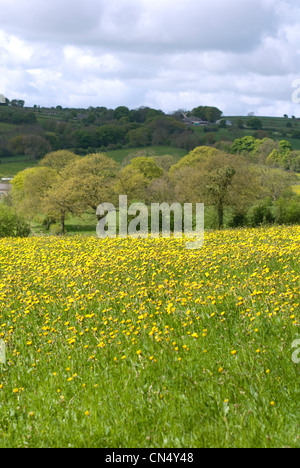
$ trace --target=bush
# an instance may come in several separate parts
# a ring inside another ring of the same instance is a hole
[[[275,223],[275,217],[273,207],[269,199],[263,200],[258,203],[250,208],[247,214],[248,223],[251,227],[255,227],[260,225],[271,224]]]
[[[300,224],[300,203],[299,198],[295,198],[291,199],[282,198],[277,201],[275,208],[275,214],[276,222],[280,224]]]
[[[13,211],[4,205],[0,205],[0,237],[10,237],[15,235],[16,227],[16,218]]]
[[[17,217],[17,216],[13,209],[3,204],[0,204],[0,237],[28,237],[30,233],[30,226],[22,219]]]
[[[17,218],[16,229],[16,237],[23,237],[21,238],[27,237],[30,235],[31,231],[30,225],[24,220],[19,218]]]
[[[50,235],[55,236],[60,236],[62,233],[62,229],[60,225],[58,224],[53,224],[50,228],[49,233],[50,231]]]

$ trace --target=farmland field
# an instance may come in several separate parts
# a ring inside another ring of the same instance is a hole
[[[0,365],[0,447],[300,447],[299,421],[300,369],[294,344],[299,337],[299,310],[300,296],[299,251],[300,227],[291,226],[206,233],[205,246],[200,250],[187,250],[183,239],[114,239],[100,240],[95,237],[36,237],[25,239],[0,239],[0,338],[5,343],[6,361]]]
[[[33,167],[37,165],[37,161],[28,161],[28,158],[25,156],[18,156],[20,157],[8,158],[2,158],[0,165],[0,178],[5,177],[9,177],[13,178],[17,173],[26,169],[29,168]]]

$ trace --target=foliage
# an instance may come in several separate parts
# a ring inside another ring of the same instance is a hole
[[[262,128],[262,123],[261,119],[260,119],[256,117],[253,117],[247,121],[247,126],[253,130],[261,130]]]
[[[226,206],[234,206],[242,213],[259,194],[259,181],[256,172],[251,170],[245,160],[240,157],[224,153],[212,148],[205,149],[200,147],[193,151],[171,168],[170,175],[175,186],[175,190],[176,198],[182,202],[201,202],[206,204],[215,206],[218,214],[218,229],[223,228],[224,224],[224,211]]]
[[[234,154],[238,154],[236,153],[243,154],[248,154],[253,153],[256,151],[259,144],[259,141],[252,136],[245,136],[244,138],[238,139],[235,140],[231,147],[231,152]]]
[[[10,207],[2,203],[0,205],[0,238],[7,237],[28,237],[30,233],[30,228],[27,222],[23,219],[17,216],[16,212]]]
[[[248,224],[252,227],[263,225],[272,224],[275,222],[275,217],[273,208],[272,203],[270,199],[261,200],[261,201],[255,205],[251,207],[247,214],[247,218]]]
[[[207,121],[213,123],[220,119],[222,115],[222,111],[215,107],[204,106],[201,106],[194,108],[191,112],[192,115],[200,118],[204,121]]]

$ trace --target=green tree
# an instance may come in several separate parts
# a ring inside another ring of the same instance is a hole
[[[78,159],[70,165],[66,166],[62,174],[63,179],[69,181],[69,189],[73,195],[73,204],[77,211],[82,213],[89,209],[96,210],[99,204],[106,202],[115,202],[116,199],[114,191],[114,187],[118,171],[118,165],[115,161],[104,154],[100,153],[90,154],[83,158]],[[69,199],[71,201],[71,194]]]
[[[233,143],[231,147],[231,152],[234,154],[249,154],[256,151],[256,149],[260,141],[256,139],[252,136],[246,136],[240,139],[236,139]]]
[[[152,157],[138,157],[131,160],[131,166],[136,169],[140,171],[146,178],[146,179],[151,180],[160,178],[163,174],[163,170],[158,166],[154,158]]]
[[[49,153],[39,162],[39,166],[43,167],[47,167],[52,169],[56,171],[58,174],[61,173],[64,168],[69,165],[80,159],[80,157],[74,153],[66,150],[60,150],[53,152]]]
[[[115,188],[115,192],[121,195],[126,195],[130,201],[141,201],[145,200],[146,196],[146,189],[149,184],[149,180],[137,169],[130,165],[123,168],[120,172],[116,181]]]
[[[256,117],[253,117],[247,121],[247,126],[252,129],[255,130],[261,130],[263,126],[262,121],[262,120]]]
[[[127,137],[128,143],[129,141],[129,146],[134,148],[143,147],[149,146],[151,143],[151,132],[146,128],[142,127],[140,128],[134,129],[128,132]]]
[[[25,151],[24,139],[24,135],[19,135],[10,139],[8,143],[8,149],[15,155],[24,155]]]
[[[93,138],[93,136],[90,131],[82,129],[80,129],[75,132],[75,134],[77,142],[77,146],[81,148],[86,149],[92,146],[94,141]]]
[[[175,186],[175,193],[181,202],[201,202],[215,207],[217,212],[218,228],[222,229],[224,225],[224,212],[225,208],[230,206],[236,208],[237,212],[244,213],[246,209],[258,195],[259,191],[259,180],[255,171],[250,168],[245,159],[240,156],[231,155],[217,151],[208,156],[200,158],[193,165],[187,156],[185,159],[185,164],[176,165],[174,170],[170,174]]]
[[[270,198],[274,203],[282,196],[287,192],[291,190],[291,186],[297,183],[297,178],[295,175],[287,173],[277,169],[272,169],[261,167],[259,169],[259,173],[262,197],[266,198]]]
[[[130,121],[130,112],[128,108],[124,106],[118,106],[114,111],[114,118],[117,120]]]
[[[137,200],[140,201],[145,201],[147,198],[147,192],[151,182],[163,176],[163,169],[158,166],[153,157],[139,157],[131,160],[130,164],[126,166],[119,172],[115,188],[116,193],[120,195],[127,195],[131,201]]]
[[[170,175],[176,172],[182,168],[187,166],[190,167],[196,166],[200,163],[209,158],[215,155],[219,152],[216,148],[205,146],[200,146],[189,152],[185,157],[181,158],[177,164],[173,165],[170,169]]]
[[[96,141],[97,147],[106,147],[110,145],[121,143],[124,141],[125,134],[125,130],[122,126],[118,125],[105,125],[96,130]]]
[[[238,118],[237,121],[237,127],[240,129],[244,129],[244,122],[242,118]]]
[[[195,108],[191,111],[191,114],[197,117],[202,119],[202,120],[214,123],[221,118],[222,114],[222,111],[215,107],[204,106],[200,106]]]
[[[253,155],[256,161],[260,164],[265,164],[268,157],[274,149],[275,150],[279,150],[279,146],[278,142],[273,140],[270,138],[263,138],[262,140],[258,140],[254,150]]]

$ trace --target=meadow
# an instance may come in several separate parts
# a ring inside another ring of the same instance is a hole
[[[6,362],[0,365],[0,447],[168,447],[300,447],[299,422],[300,368],[293,358],[293,343],[299,336],[299,254],[300,226],[208,232],[202,250],[186,250],[184,239],[100,239],[77,235],[70,237],[39,237],[0,240],[0,338],[5,342]]]

